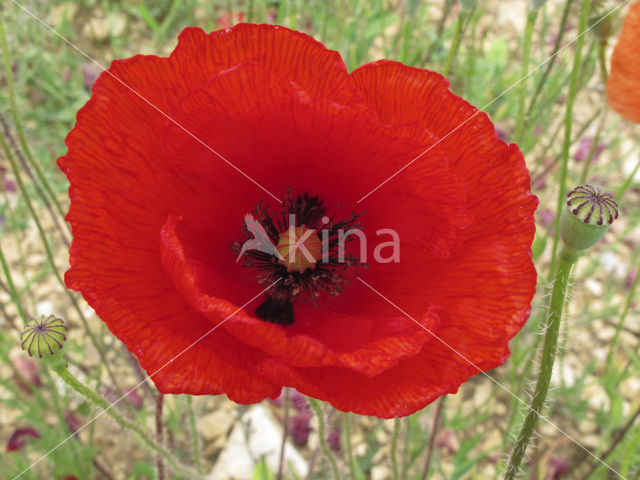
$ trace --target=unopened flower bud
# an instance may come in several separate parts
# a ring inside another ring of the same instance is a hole
[[[567,201],[561,213],[560,222],[560,234],[566,246],[575,251],[582,251],[594,245],[602,238],[618,215],[618,205],[613,194],[608,192],[603,192],[601,188],[590,185],[581,185],[570,191],[567,196]]]
[[[609,9],[596,16],[589,19],[588,24],[591,31],[602,43],[606,43],[613,30],[614,20],[614,16],[611,9]]]
[[[51,360],[60,360],[63,345],[67,338],[66,334],[68,330],[62,319],[58,318],[53,315],[48,316],[41,316],[39,320],[33,319],[33,321],[25,325],[25,328],[21,335],[22,347],[30,356],[47,357]]]

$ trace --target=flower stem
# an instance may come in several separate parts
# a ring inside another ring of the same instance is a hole
[[[174,470],[176,474],[185,476],[188,478],[202,478],[201,474],[182,464],[163,446],[155,442],[148,433],[143,430],[138,424],[131,422],[121,415],[113,408],[115,404],[109,404],[106,400],[75,378],[63,364],[53,369],[61,378],[61,379],[77,392],[94,404],[99,407],[112,418],[122,427],[127,430],[134,432],[145,446],[151,450],[161,455]]]
[[[203,469],[202,462],[199,437],[195,419],[195,415],[191,395],[187,395],[186,398],[190,433],[191,439],[191,443],[193,458],[194,462],[199,473],[203,474]]]
[[[284,409],[283,428],[283,432],[281,441],[279,461],[277,475],[277,480],[281,480],[283,476],[284,464],[285,452],[286,440],[288,435],[289,421],[289,389],[285,387],[284,390],[284,394],[283,405]]]
[[[521,144],[523,139],[526,113],[526,100],[528,92],[528,86],[527,77],[529,73],[529,67],[533,33],[534,26],[538,15],[538,8],[528,8],[527,20],[525,28],[521,67],[520,78],[522,78],[519,88],[519,97],[518,112],[514,137],[514,143]]]
[[[465,15],[460,14],[457,20],[455,29],[454,34],[443,72],[444,77],[448,77],[451,70],[452,65],[457,53],[459,45],[461,40],[463,27],[465,22]]]
[[[44,187],[53,202],[60,217],[64,218],[64,212],[49,183],[31,154],[25,137],[24,132],[18,111],[15,92],[14,81],[10,54],[8,48],[2,19],[0,17],[0,47],[2,51],[5,72],[6,84],[10,108],[21,146],[24,151],[29,163],[34,170],[37,177]],[[48,205],[48,199],[42,194],[43,201]]]
[[[532,402],[520,432],[510,459],[505,476],[505,480],[512,480],[518,476],[520,465],[537,422],[539,416],[544,406],[548,391],[553,369],[556,354],[560,325],[572,266],[578,258],[578,253],[565,247],[559,253],[558,267],[553,287],[552,295],[545,326],[546,331],[539,374]]]
[[[601,137],[603,131],[606,124],[608,109],[606,94],[603,94],[603,99],[604,103],[603,112],[598,125],[597,130],[593,138],[586,158],[585,158],[579,182],[580,185],[587,183],[587,177]]]
[[[326,441],[325,426],[325,418],[320,404],[315,398],[307,397],[309,402],[317,417],[318,421],[318,430],[319,442],[322,450],[329,462],[332,470],[334,479],[336,480],[340,480],[340,477],[335,457],[329,448]]]
[[[425,56],[423,63],[428,64],[434,51],[440,44],[446,21],[455,2],[454,0],[446,0],[442,9],[442,13],[437,25],[436,32],[436,38],[432,42]]]
[[[426,480],[427,479],[435,443],[435,438],[440,426],[440,421],[442,414],[442,412],[446,398],[446,396],[442,396],[439,400],[436,409],[435,417],[433,421],[432,428],[430,434],[429,443],[425,462],[423,470],[421,480]]]
[[[162,411],[163,413],[164,395],[160,392],[158,392],[156,400],[155,420],[156,428],[156,440],[158,444],[162,445],[164,442]],[[165,480],[164,469],[164,464],[162,455],[158,453],[157,458],[157,480]]]
[[[555,271],[555,264],[560,232],[559,224],[560,220],[560,213],[562,209],[566,193],[566,182],[568,171],[569,151],[571,143],[571,136],[573,116],[573,107],[578,89],[581,70],[582,58],[582,51],[585,37],[584,33],[586,29],[589,12],[590,0],[582,0],[581,12],[578,31],[580,35],[575,42],[575,50],[574,59],[569,88],[566,102],[565,125],[565,135],[563,144],[560,177],[558,184],[558,196],[556,212],[554,238],[552,252],[552,258],[550,268],[550,272]]]
[[[29,323],[29,319],[24,309],[21,301],[20,296],[14,284],[10,269],[3,252],[1,245],[0,246],[0,264],[5,275],[7,285],[11,299],[15,304],[18,310],[20,316],[25,324]]]
[[[357,480],[358,478],[356,474],[355,463],[355,459],[353,455],[351,440],[351,415],[349,412],[345,412],[343,416],[344,416],[344,421],[345,431],[344,442],[346,447],[346,451],[348,460],[350,475],[351,480]]]
[[[398,470],[397,449],[400,426],[401,422],[399,418],[394,418],[394,425],[392,437],[391,441],[390,452],[392,468],[392,475],[393,480],[398,480]]]
[[[640,271],[638,271],[628,292],[623,309],[623,311],[617,324],[615,333],[613,338],[610,342],[608,352],[606,357],[604,371],[606,375],[609,371],[613,358],[613,354],[617,345],[619,337],[632,304],[636,288],[640,279]]]
[[[616,193],[616,198],[621,198],[626,191],[631,185],[636,175],[640,169],[640,155],[638,161],[629,176],[625,180]],[[626,158],[626,155],[623,155],[622,158]]]
[[[581,185],[586,183],[587,178],[590,167],[600,140],[601,135],[605,127],[608,110],[608,104],[606,90],[602,92],[603,110],[603,114],[598,125],[596,133],[593,138],[587,157],[584,162],[583,168],[579,183]],[[600,66],[603,85],[606,84],[608,76],[605,53],[606,42],[598,42],[598,58]]]
[[[544,71],[537,84],[526,114],[526,118],[530,116],[536,104],[538,98],[543,89],[544,86],[555,63],[555,57],[559,51],[566,27],[571,6],[574,0],[566,0],[562,16],[561,22],[556,39],[550,60],[547,63]]]
[[[37,229],[44,248],[47,260],[52,268],[54,276],[65,292],[70,300],[80,319],[87,335],[98,352],[102,363],[114,387],[118,388],[118,383],[109,363],[107,362],[104,348],[90,329],[86,318],[75,297],[67,288],[57,266],[56,265],[52,247],[46,233],[23,181],[15,158],[3,136],[0,134],[0,145],[5,152],[15,178],[18,188]]]
[[[600,457],[600,462],[591,463],[589,470],[582,479],[587,480],[600,465],[606,461],[606,460],[619,444],[623,439],[633,425],[636,420],[640,417],[640,404],[638,406],[625,425],[618,433],[611,443],[609,447]]]

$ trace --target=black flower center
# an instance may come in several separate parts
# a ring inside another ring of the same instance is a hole
[[[245,242],[235,242],[232,247],[240,259],[244,260],[243,266],[258,269],[257,279],[259,283],[269,284],[281,279],[266,295],[266,299],[256,308],[256,315],[265,321],[287,325],[294,323],[294,301],[311,301],[316,305],[322,292],[338,296],[347,283],[343,275],[347,269],[362,265],[357,257],[346,251],[346,244],[356,238],[348,232],[362,229],[358,220],[363,214],[352,213],[347,219],[337,221],[335,216],[327,216],[323,201],[317,196],[312,196],[307,193],[294,195],[289,191],[279,213],[272,213],[263,202],[259,203],[253,212],[245,215],[243,231]]]

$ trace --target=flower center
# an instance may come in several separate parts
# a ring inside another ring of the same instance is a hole
[[[287,231],[280,233],[278,242],[276,249],[280,257],[279,264],[285,266],[288,272],[296,271],[301,273],[310,268],[311,269],[315,268],[317,261],[321,259],[322,249],[322,242],[314,229],[311,229],[304,225],[297,227],[290,225]]]
[[[337,296],[347,283],[343,277],[348,268],[362,265],[357,257],[346,251],[346,244],[355,238],[344,233],[361,227],[357,220],[361,215],[354,213],[343,221],[335,221],[335,217],[326,216],[323,201],[317,196],[312,196],[306,193],[293,196],[289,190],[279,214],[272,213],[263,202],[259,203],[253,212],[245,215],[244,225],[245,242],[234,242],[232,248],[237,254],[237,260],[244,259],[243,266],[255,268],[258,272],[257,281],[264,284],[278,282],[267,294],[267,298],[257,308],[256,315],[266,321],[288,325],[294,322],[294,301],[310,301],[316,304],[322,292]]]

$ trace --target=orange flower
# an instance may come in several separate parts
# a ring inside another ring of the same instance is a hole
[[[631,6],[624,22],[618,42],[614,49],[611,61],[611,70],[606,87],[609,104],[626,119],[636,123],[640,123],[640,1]]]

